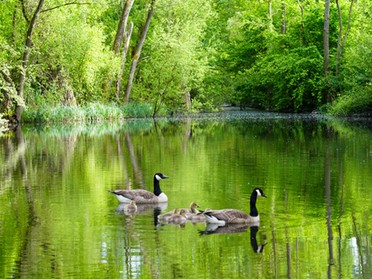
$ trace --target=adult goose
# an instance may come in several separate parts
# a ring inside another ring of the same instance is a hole
[[[168,198],[165,193],[162,192],[160,188],[160,180],[168,178],[169,177],[161,173],[156,173],[154,176],[154,191],[152,192],[145,190],[141,189],[129,190],[109,190],[109,192],[115,194],[120,203],[128,203],[134,200],[138,204],[154,204],[158,203],[167,202]]]
[[[240,223],[241,224],[254,223],[259,221],[259,215],[256,206],[256,201],[258,196],[266,197],[263,191],[259,188],[255,188],[252,193],[250,199],[250,213],[249,215],[242,211],[234,209],[210,210],[205,210],[203,213],[206,219],[206,223],[216,224],[220,226],[223,226],[227,224],[236,224]]]

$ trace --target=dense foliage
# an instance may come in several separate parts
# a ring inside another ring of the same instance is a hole
[[[137,58],[139,62],[135,74],[129,102],[149,104],[153,115],[162,112],[169,113],[191,110],[209,109],[225,103],[255,107],[268,110],[298,112],[329,108],[335,113],[365,112],[371,109],[372,47],[371,1],[342,0],[331,3],[329,40],[330,64],[330,74],[324,72],[323,47],[324,1],[262,1],[174,0],[138,0],[133,2],[128,22],[133,22],[133,31],[128,39],[129,49],[124,60],[124,41],[119,52],[114,52],[114,44],[125,1],[80,2],[31,0],[6,0],[0,2],[0,92],[1,112],[8,120],[15,116],[16,108],[25,106],[27,110],[40,110],[46,107],[82,105],[90,103],[124,103],[127,83],[132,62]],[[152,4],[154,4],[154,12],[140,57],[135,52]],[[119,79],[123,83],[119,93],[115,91]],[[25,80],[23,93],[22,76]]]

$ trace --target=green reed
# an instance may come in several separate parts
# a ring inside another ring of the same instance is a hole
[[[38,123],[61,122],[91,122],[107,120],[115,120],[127,118],[141,118],[150,117],[152,114],[152,107],[148,104],[143,103],[120,105],[109,103],[111,104],[90,103],[82,106],[67,106],[45,107],[34,109],[30,108],[26,108],[22,116],[22,121],[28,123]]]

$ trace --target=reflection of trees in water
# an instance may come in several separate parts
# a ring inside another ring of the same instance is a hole
[[[333,232],[331,220],[332,220],[331,196],[331,160],[329,146],[326,142],[325,151],[325,163],[324,161],[325,169],[325,184],[326,206],[326,219],[328,238],[328,249],[329,253],[328,264],[328,278],[332,278],[332,267],[334,264],[333,241]]]
[[[139,184],[140,188],[144,189],[143,175],[142,170],[139,165],[138,162],[137,157],[134,150],[133,144],[131,140],[130,134],[127,131],[125,134],[125,140],[129,156],[130,156],[131,166],[133,169],[134,177],[135,181]]]
[[[18,126],[16,132],[17,143],[19,154],[18,152],[18,156],[22,177],[22,184],[23,184],[27,200],[28,210],[26,225],[24,232],[23,238],[19,240],[23,243],[22,244],[18,252],[16,263],[17,263],[17,269],[18,275],[14,277],[22,277],[20,276],[26,272],[24,271],[28,269],[28,263],[29,258],[26,256],[32,254],[30,249],[32,249],[32,245],[31,241],[34,227],[38,225],[37,220],[38,219],[36,214],[35,207],[30,179],[28,174],[28,170],[25,157],[26,144],[21,131],[20,126]],[[18,216],[16,221],[20,222],[23,220],[24,216]]]
[[[8,181],[19,181],[19,186],[24,189],[18,188],[12,189],[17,197],[15,203],[17,207],[13,212],[17,223],[17,232],[12,236],[17,244],[13,246],[15,256],[12,260],[15,266],[12,270],[11,276],[17,278],[32,273],[39,274],[40,270],[35,270],[40,267],[38,254],[42,248],[44,257],[49,258],[49,266],[52,270],[57,269],[58,263],[55,250],[51,248],[48,229],[52,229],[45,225],[48,221],[43,216],[42,212],[38,212],[39,208],[35,203],[34,191],[32,178],[39,173],[46,175],[45,171],[52,174],[56,172],[61,173],[68,172],[72,161],[77,140],[77,135],[73,133],[58,140],[63,144],[57,145],[51,144],[54,153],[48,153],[48,150],[42,149],[38,149],[42,146],[42,141],[31,142],[25,139],[20,126],[18,126],[15,132],[15,142],[9,139],[2,141],[6,154],[6,163],[2,170],[2,179],[4,175],[9,177]],[[27,211],[25,215],[22,209],[22,191],[24,191]],[[42,190],[45,194],[48,188],[53,185],[39,185]],[[40,167],[35,170],[35,165]],[[57,152],[59,156],[54,156]]]
[[[234,139],[237,131],[250,136],[246,139],[254,144],[246,147],[239,142],[234,142],[242,153],[226,152],[238,165],[247,161],[248,155],[256,155],[254,163],[264,170],[271,166],[271,172],[264,172],[268,182],[284,167],[269,163],[285,155],[294,162],[301,156],[308,157],[311,164],[302,172],[297,173],[304,179],[292,179],[291,184],[298,183],[302,190],[300,199],[305,203],[304,216],[295,210],[302,209],[288,188],[285,193],[285,178],[272,188],[272,211],[265,210],[273,221],[278,213],[279,198],[286,210],[283,215],[289,217],[288,226],[275,221],[268,227],[260,227],[260,232],[265,231],[270,238],[269,247],[265,247],[263,257],[267,256],[269,248],[273,255],[268,260],[276,277],[281,277],[283,272],[289,277],[298,277],[307,266],[303,259],[309,255],[320,255],[314,258],[314,273],[327,270],[328,277],[338,277],[351,272],[355,275],[366,278],[371,274],[370,239],[369,216],[365,215],[368,209],[361,210],[367,205],[360,201],[368,200],[358,184],[349,184],[364,175],[370,154],[365,130],[360,138],[351,127],[338,126],[336,130],[331,127],[331,136],[326,130],[324,123],[292,123],[295,129],[290,136],[289,127],[269,125],[256,131],[254,125],[238,124],[234,127],[226,125],[229,137]],[[17,218],[17,226],[18,236],[13,237],[19,242],[15,248],[15,276],[28,273],[27,269],[32,265],[40,267],[35,255],[40,255],[40,245],[45,256],[41,267],[50,272],[45,262],[49,261],[50,268],[56,269],[62,258],[57,255],[50,236],[54,233],[54,225],[41,227],[47,214],[47,209],[42,209],[37,205],[48,203],[44,200],[51,192],[55,176],[68,177],[72,170],[74,175],[82,176],[86,174],[72,168],[83,163],[87,154],[94,153],[97,163],[102,164],[102,157],[96,157],[105,147],[117,156],[122,173],[123,185],[128,187],[131,181],[140,187],[145,187],[144,180],[149,174],[142,174],[146,164],[142,160],[142,152],[151,140],[155,146],[154,152],[162,152],[162,140],[169,135],[174,136],[175,143],[169,146],[176,155],[181,147],[183,153],[176,160],[189,154],[196,140],[211,139],[211,135],[219,136],[223,125],[186,121],[186,123],[146,130],[139,141],[136,133],[128,132],[115,132],[114,140],[107,136],[96,139],[94,133],[88,135],[73,131],[55,135],[18,133],[15,137],[0,138],[3,152],[0,159],[3,164],[0,170],[1,174],[0,194],[15,196],[13,217]],[[146,232],[139,230],[136,217],[132,218],[133,228],[126,233],[138,234],[139,240],[132,238],[124,245],[132,245],[133,249],[126,252],[134,256],[126,261],[134,263],[145,254],[149,262],[154,259],[154,249],[164,241],[161,234],[156,234],[157,240],[151,243],[146,239]],[[315,231],[308,231],[296,223],[298,231],[291,227],[294,223],[292,218],[296,218]],[[324,213],[324,217],[316,217],[307,211],[316,210],[315,214]],[[39,180],[36,176],[45,176],[40,181],[45,181],[45,185],[35,185]],[[230,151],[228,144],[221,146],[221,152]],[[71,191],[86,191],[77,184]],[[286,154],[292,146],[296,147],[296,152]],[[322,208],[314,210],[314,204],[322,203]],[[312,226],[308,224],[313,220],[320,222]],[[123,233],[119,247],[123,248]],[[263,163],[263,156],[270,158]],[[75,178],[67,183],[79,181]],[[127,223],[131,219],[123,216]],[[307,126],[314,126],[309,131]],[[260,154],[255,151],[260,147]],[[227,158],[221,153],[220,158]],[[353,141],[348,140],[351,134]],[[345,137],[343,133],[350,133]],[[55,185],[59,187],[67,185]]]

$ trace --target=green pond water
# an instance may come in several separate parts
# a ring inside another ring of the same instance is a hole
[[[372,278],[372,120],[359,121],[302,115],[263,114],[236,112],[227,114],[207,115],[193,119],[130,120],[119,123],[111,123],[57,127],[23,127],[14,134],[3,135],[0,139],[0,278],[246,278]],[[223,227],[213,230],[204,224],[162,225],[156,223],[157,214],[179,207],[188,207],[193,200],[203,208],[234,208],[249,212],[249,198],[254,187],[261,187],[268,198],[258,198],[257,205],[261,219],[259,227]],[[169,179],[161,180],[161,188],[168,196],[169,202],[160,206],[141,207],[136,214],[127,214],[109,189],[143,188],[153,191],[153,176],[157,171],[168,175]]]

